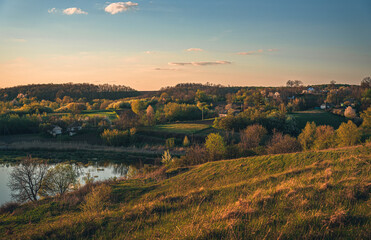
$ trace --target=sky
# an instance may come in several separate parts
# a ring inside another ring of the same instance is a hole
[[[140,0],[118,2],[114,1],[82,0],[0,0],[0,88],[19,85],[45,83],[82,83],[126,85],[138,90],[154,90],[184,82],[221,84],[227,86],[283,86],[289,80],[300,80],[306,85],[328,83],[334,79],[337,83],[359,84],[364,77],[371,76],[371,0],[313,0],[309,1],[287,0]]]

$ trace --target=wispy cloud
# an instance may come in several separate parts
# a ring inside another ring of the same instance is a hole
[[[154,70],[159,71],[179,71],[179,69],[171,68],[154,68]]]
[[[205,51],[203,49],[199,48],[190,48],[185,51],[192,52],[200,52]]]
[[[134,2],[129,1],[127,2],[118,2],[109,4],[105,9],[105,11],[113,15],[121,12],[128,11],[128,10],[137,6],[138,6],[138,3],[134,3]]]
[[[70,15],[71,15],[78,14],[76,15],[82,14],[86,14],[84,15],[88,14],[88,13],[80,9],[81,8],[71,7],[73,8],[68,8],[64,10],[63,9],[63,14]]]
[[[155,54],[157,52],[153,51],[146,51],[143,53],[148,54]]]
[[[169,65],[176,66],[203,66],[220,65],[231,64],[231,62],[227,61],[208,61],[204,62],[172,62],[168,63]]]
[[[238,52],[237,55],[253,55],[260,54],[264,52],[271,52],[278,51],[278,49],[266,49],[268,50],[258,49],[260,50],[252,51],[242,52]]]
[[[9,41],[18,43],[22,43],[27,42],[27,40],[20,38],[13,38],[9,39]]]
[[[52,8],[48,10],[49,11],[47,12],[52,14],[53,13],[57,13],[58,10],[56,8]]]

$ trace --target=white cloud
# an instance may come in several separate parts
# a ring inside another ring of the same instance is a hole
[[[52,13],[50,14],[55,13],[58,11],[56,8],[52,8],[48,10],[48,13]]]
[[[227,61],[207,61],[205,62],[172,62],[168,63],[169,65],[178,66],[190,66],[188,65],[195,66],[203,66],[220,65],[231,64],[231,62]]]
[[[200,52],[205,51],[203,49],[199,48],[190,48],[186,50],[186,51],[190,52],[195,51],[196,52]]]
[[[86,14],[84,15],[88,14],[88,13],[84,11],[79,8],[74,7],[72,8],[68,8],[64,10],[63,9],[63,13],[67,15],[80,14]]]
[[[134,3],[130,1],[126,2],[118,2],[109,4],[105,9],[105,11],[113,15],[124,11],[127,11],[132,8],[138,6],[138,3]]]

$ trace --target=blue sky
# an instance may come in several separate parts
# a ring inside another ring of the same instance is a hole
[[[150,90],[183,82],[209,82],[227,85],[244,85],[275,86],[284,85],[288,79],[300,79],[306,84],[328,83],[332,80],[342,83],[358,84],[364,76],[371,76],[371,1],[356,0],[352,1],[340,0],[313,1],[265,0],[194,1],[154,0],[150,1],[142,0],[127,2],[113,2],[85,0],[0,0],[0,87],[34,83],[84,82],[122,84],[142,90]]]

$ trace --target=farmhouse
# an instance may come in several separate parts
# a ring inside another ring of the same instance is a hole
[[[49,133],[55,137],[55,136],[63,134],[62,133],[62,128],[58,126],[55,125],[51,130],[48,130],[48,134]]]

